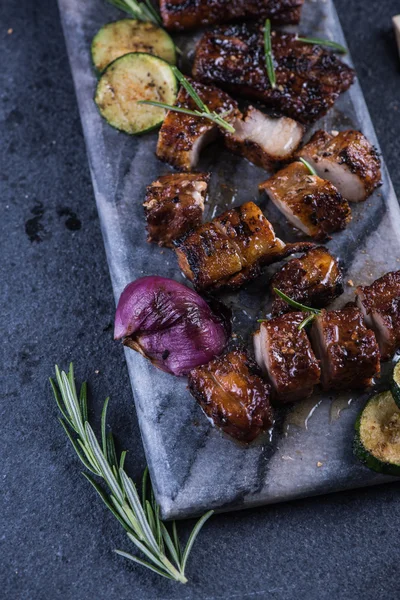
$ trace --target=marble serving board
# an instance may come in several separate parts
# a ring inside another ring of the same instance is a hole
[[[277,414],[277,423],[273,434],[266,434],[248,446],[241,445],[212,427],[188,391],[186,379],[173,377],[156,369],[137,353],[126,349],[126,358],[146,455],[156,496],[164,518],[182,518],[199,514],[210,508],[225,511],[380,483],[391,479],[373,473],[359,464],[352,454],[354,420],[369,393],[321,394]],[[90,59],[90,41],[102,24],[122,17],[121,13],[100,0],[59,0],[61,14],[84,132],[95,194],[111,276],[115,300],[129,282],[144,275],[157,274],[183,281],[173,252],[146,243],[145,223],[142,205],[146,185],[171,169],[157,160],[155,153],[157,133],[132,138],[113,129],[102,120],[93,101],[96,79]],[[347,230],[334,235],[327,247],[345,264],[345,281],[351,280],[355,284],[368,284],[387,271],[400,269],[400,210],[386,169],[383,164],[383,186],[365,203],[352,206],[353,218]],[[204,150],[199,169],[212,172],[211,191],[205,214],[206,220],[228,208],[252,200],[259,204],[285,242],[302,239],[285,221],[284,217],[258,194],[258,184],[269,176],[266,172],[224,150],[217,144]],[[234,309],[234,332],[250,346],[257,319],[268,312],[268,280],[276,265],[247,288],[223,298]],[[333,109],[313,127],[335,130],[351,127],[362,130],[374,145],[379,146],[361,90],[357,82],[339,100]],[[331,39],[346,44],[333,3],[328,0],[306,0],[299,30],[306,35]],[[179,36],[177,41],[184,54],[184,66],[189,64],[197,33],[190,36]],[[353,297],[354,289],[347,284],[345,294],[335,303],[340,306]],[[386,365],[378,387],[385,387],[391,365]]]

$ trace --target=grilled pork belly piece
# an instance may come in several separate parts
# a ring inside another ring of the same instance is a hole
[[[208,173],[175,173],[162,176],[148,186],[144,205],[148,234],[147,241],[157,243],[161,246],[173,247],[172,241],[180,237],[188,231],[201,224],[210,176]]]
[[[378,344],[374,333],[365,326],[362,313],[358,308],[348,307],[340,310],[332,311],[322,310],[321,314],[316,317],[311,328],[311,338],[314,351],[321,363],[322,377],[322,382],[325,389],[362,389],[371,385],[374,377],[380,373],[380,354]]]
[[[356,298],[357,304],[363,313],[367,326],[371,328],[374,332],[378,341],[382,360],[389,360],[400,346],[400,271],[387,273],[369,286],[361,286],[356,289]]]
[[[297,302],[316,308],[323,308],[343,293],[343,276],[338,262],[325,247],[319,246],[308,251],[300,257],[291,259],[275,273],[270,282],[271,292],[273,296],[272,315],[277,316],[295,310],[273,292],[275,287]]]
[[[244,157],[256,165],[269,170],[278,162],[289,160],[293,155],[300,144],[304,133],[304,127],[294,120],[287,117],[276,118],[271,117],[252,107],[248,107],[243,119],[239,118],[232,123],[235,129],[235,133],[224,132],[225,144],[229,150]]]
[[[366,200],[381,183],[380,159],[376,150],[361,132],[353,130],[343,131],[334,136],[320,129],[315,133],[307,144],[298,152],[298,156],[307,160],[314,168],[319,176],[332,182],[343,196],[349,201],[358,202]]]
[[[317,176],[311,175],[306,166],[299,162],[293,162],[266,181],[260,184],[259,189],[264,190],[272,201],[291,223],[306,234],[320,241],[330,238],[330,234],[345,228],[351,217],[351,212],[348,203],[331,183]]]
[[[219,133],[219,126],[208,120],[176,112],[169,110],[161,127],[159,134],[156,154],[159,159],[170,164],[181,171],[190,171],[196,166],[202,149],[216,138]],[[223,118],[227,121],[231,121],[241,116],[236,102],[225,93],[213,86],[208,86],[191,81],[192,85],[202,100],[208,107],[211,112],[226,113]],[[182,86],[177,97],[176,106],[187,108],[191,110],[198,110],[198,107]]]
[[[170,31],[180,31],[227,22],[238,19],[251,19],[270,18],[274,24],[295,24],[299,22],[302,7],[304,0],[188,0],[160,0],[160,11],[164,27]]]
[[[184,274],[194,285],[197,290],[205,290],[211,288],[229,287],[234,290],[259,275],[262,266],[280,260],[291,253],[300,252],[311,247],[309,243],[291,244],[286,244],[275,236],[272,226],[257,206],[252,201],[224,213],[210,222],[204,224],[174,242],[179,265]]]
[[[299,325],[306,317],[305,313],[297,312],[283,315],[262,323],[259,330],[254,336],[254,345],[256,360],[260,367],[268,376],[271,382],[278,402],[285,403],[301,400],[311,395],[314,387],[320,380],[320,367],[311,347],[310,342],[304,329],[298,330]]]
[[[341,93],[347,90],[353,82],[355,75],[353,70],[341,61],[332,53],[319,46],[298,41],[295,34],[272,31],[271,38],[277,85],[272,90],[265,65],[265,56],[262,24],[240,24],[220,27],[205,33],[197,45],[193,69],[193,77],[206,83],[211,82],[231,92],[242,94],[248,98],[262,101],[267,106],[306,124],[314,122],[328,111]]]
[[[263,431],[271,427],[273,422],[273,416],[270,404],[270,386],[258,375],[258,367],[244,351],[235,350],[223,356],[213,360],[207,364],[192,370],[189,375],[189,390],[198,402],[209,419],[229,435],[241,441],[249,442],[253,440]]]

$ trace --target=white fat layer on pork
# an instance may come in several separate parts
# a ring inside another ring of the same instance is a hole
[[[318,317],[314,321],[310,333],[310,339],[312,348],[315,355],[320,361],[321,375],[321,382],[325,388],[329,382],[331,378],[330,367],[330,362],[328,356],[326,344],[323,333],[323,329],[320,321]]]
[[[367,328],[371,329],[375,334],[379,346],[380,352],[383,356],[390,353],[392,344],[391,341],[391,334],[383,317],[378,311],[372,311],[368,314],[363,303],[363,298],[361,294],[357,294],[356,303],[358,307],[361,311],[364,317],[364,321]]]
[[[216,139],[218,132],[218,128],[219,127],[215,126],[199,136],[193,144],[191,149],[188,153],[188,157],[190,161],[190,167],[191,169],[197,166],[200,156],[202,150],[208,145]]]
[[[335,185],[335,186],[345,199],[352,202],[360,202],[365,200],[367,196],[363,180],[357,174],[353,174],[347,165],[337,163],[335,157],[332,158],[319,156],[318,157],[304,150],[301,155],[310,163],[320,177],[329,181]]]
[[[265,190],[271,200],[287,219],[291,223],[297,228],[304,232],[307,236],[312,236],[312,232],[310,228],[304,223],[301,220],[298,216],[294,214],[288,205],[284,202],[280,196],[269,189],[265,188]]]
[[[235,132],[234,137],[241,141],[250,141],[259,145],[264,152],[276,160],[282,160],[291,156],[298,147],[303,136],[303,127],[294,120],[287,117],[273,118],[254,108],[250,108],[244,120],[237,120],[234,124]]]
[[[264,368],[266,373],[267,373],[271,383],[275,390],[277,390],[277,382],[275,376],[274,371],[271,365],[270,356],[270,342],[269,337],[267,332],[268,330],[265,324],[261,324],[260,333],[260,347],[264,363]]]
[[[263,373],[266,374],[266,370],[261,345],[261,334],[259,329],[253,336],[253,342],[255,358],[256,361]]]

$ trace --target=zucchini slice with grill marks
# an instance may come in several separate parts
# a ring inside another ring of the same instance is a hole
[[[374,471],[389,475],[400,476],[400,410],[394,401],[392,394],[388,391],[372,396],[358,417],[355,427],[356,431],[354,446],[354,451],[357,457],[368,467]]]
[[[396,364],[394,368],[391,387],[392,394],[395,401],[398,407],[400,408],[400,359]]]
[[[140,134],[155,128],[161,124],[166,114],[165,109],[148,105],[137,104],[139,100],[151,100],[165,103],[171,105],[175,103],[177,92],[177,80],[170,65],[164,60],[146,53],[129,53],[117,59],[108,66],[98,81],[95,97],[96,104],[101,114],[111,126],[132,135]]]
[[[103,26],[98,32],[93,39],[91,47],[92,60],[97,71],[101,73],[111,62],[124,55],[133,52],[147,53],[161,58],[171,64],[176,64],[176,52],[174,42],[166,31],[159,27],[149,22],[143,22],[133,19],[123,19],[118,21],[109,23]]]

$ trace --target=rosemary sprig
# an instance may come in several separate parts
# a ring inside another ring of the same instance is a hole
[[[146,22],[150,22],[156,25],[162,25],[162,21],[160,16],[152,5],[151,0],[143,0],[139,1],[135,0],[107,0],[110,4],[134,17],[135,19]]]
[[[266,19],[264,27],[264,47],[266,68],[271,87],[273,90],[276,86],[276,78],[274,66],[274,59],[272,50],[271,35],[271,24],[270,19]]]
[[[234,134],[235,130],[234,127],[223,118],[225,116],[230,113],[219,114],[214,111],[211,112],[205,103],[201,99],[194,88],[176,66],[171,66],[172,69],[177,79],[182,86],[193,100],[199,109],[200,110],[192,110],[155,101],[140,100],[137,104],[143,104],[150,105],[181,113],[186,114],[200,118],[205,118],[215,123],[229,132]]]
[[[314,176],[317,176],[317,173],[310,163],[303,158],[301,157],[300,156],[299,160],[309,171],[310,174]]]
[[[135,485],[124,470],[125,450],[118,461],[112,432],[107,434],[106,425],[108,398],[104,402],[101,418],[101,444],[88,421],[87,404],[87,385],[83,382],[78,398],[74,377],[73,363],[66,374],[55,366],[56,380],[50,379],[56,402],[62,416],[59,420],[84,467],[92,474],[83,473],[109,509],[125,530],[129,539],[141,552],[147,560],[121,550],[114,550],[117,554],[143,566],[162,576],[186,584],[185,567],[194,542],[203,525],[214,512],[209,511],[199,519],[190,535],[182,553],[175,522],[172,523],[172,535],[160,518],[158,505],[155,500],[146,468],[142,480],[142,498],[140,499]],[[94,479],[93,475],[103,480],[104,488]]]
[[[284,300],[287,304],[296,309],[303,312],[308,313],[307,317],[298,325],[298,330],[301,330],[314,320],[317,315],[321,314],[321,310],[315,308],[309,307],[298,302],[288,296],[283,292],[277,288],[273,288],[273,290],[277,296]],[[267,319],[258,319],[258,322],[263,322],[267,321]]]
[[[298,41],[310,44],[316,44],[325,46],[333,49],[340,53],[345,54],[347,53],[347,49],[342,45],[333,41],[324,39],[316,38],[300,37],[296,37],[297,41]]]

